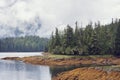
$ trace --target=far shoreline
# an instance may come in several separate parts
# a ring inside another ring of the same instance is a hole
[[[0,58],[11,57],[23,57],[36,56],[43,55],[44,52],[0,52]]]

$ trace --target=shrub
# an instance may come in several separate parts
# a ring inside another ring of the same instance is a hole
[[[65,54],[69,55],[72,54],[72,49],[69,47],[67,47],[65,51]]]
[[[62,47],[58,46],[57,45],[53,51],[54,54],[61,54],[63,51]]]

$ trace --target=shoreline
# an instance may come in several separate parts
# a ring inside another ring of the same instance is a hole
[[[67,66],[82,65],[93,65],[100,66],[109,65],[115,67],[120,67],[120,58],[112,57],[92,57],[84,56],[86,57],[76,56],[72,56],[58,55],[54,55],[46,53],[45,52],[44,56],[37,56],[21,57],[6,57],[1,59],[6,60],[16,60],[35,65],[46,65],[51,67],[56,66]],[[108,72],[103,70],[99,68],[98,69],[94,68],[90,68],[90,66],[87,67],[80,68],[76,68],[72,70],[63,72],[59,74],[56,75],[58,76],[54,76],[53,75],[52,80],[80,80],[79,76],[80,78],[83,72],[83,74],[84,74],[82,79],[93,80],[97,77],[98,79],[95,80],[108,80],[111,74],[112,79],[110,80],[118,80],[118,78],[118,76],[120,80],[120,76],[117,75],[120,75],[120,72],[114,71],[110,71]],[[101,78],[94,75],[96,74],[97,75],[102,74],[106,74],[101,76],[105,76]],[[92,77],[90,79],[85,77],[87,77],[87,75],[91,75]],[[94,73],[95,71],[95,74],[91,74],[89,73]],[[115,78],[116,76],[117,78]],[[72,75],[73,74],[75,75]],[[72,77],[69,77],[70,76]],[[114,78],[116,79],[113,79]]]
[[[96,57],[82,56],[83,57],[79,56],[81,57],[77,56],[73,56],[59,55],[53,55],[48,53],[44,53],[46,54],[43,54],[43,56],[36,56],[22,57],[8,57],[2,58],[0,59],[7,60],[14,60],[23,61],[23,62],[32,64],[36,65],[40,65],[55,66],[63,66],[78,65],[102,65],[100,66],[105,65],[120,65],[120,58],[112,57]]]
[[[92,68],[78,68],[76,69],[64,72],[61,73],[54,77],[53,78],[52,80],[120,80],[120,72],[116,71],[106,71],[98,69]]]

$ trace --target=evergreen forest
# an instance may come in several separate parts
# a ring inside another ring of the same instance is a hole
[[[46,51],[47,49],[47,45],[49,40],[46,38],[41,38],[37,36],[26,36],[24,37],[19,37],[5,38],[0,39],[0,52],[35,52]]]
[[[75,24],[75,26],[73,26],[67,25],[65,29],[62,31],[58,30],[58,28],[55,29],[57,30],[53,33],[52,34],[49,43],[49,52],[56,54],[74,55],[107,55],[111,54],[116,55],[120,55],[120,23],[119,19],[113,20],[113,18],[110,24],[102,25],[99,20],[97,23],[93,23],[91,22],[85,27],[79,26],[77,21]]]

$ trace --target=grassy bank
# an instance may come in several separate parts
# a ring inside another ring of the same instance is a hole
[[[78,55],[66,55],[54,54],[48,54],[48,57],[53,58],[59,59],[64,58],[101,58],[99,57],[103,58],[107,58],[114,57],[113,55],[91,55],[87,56],[83,55],[84,56]]]

